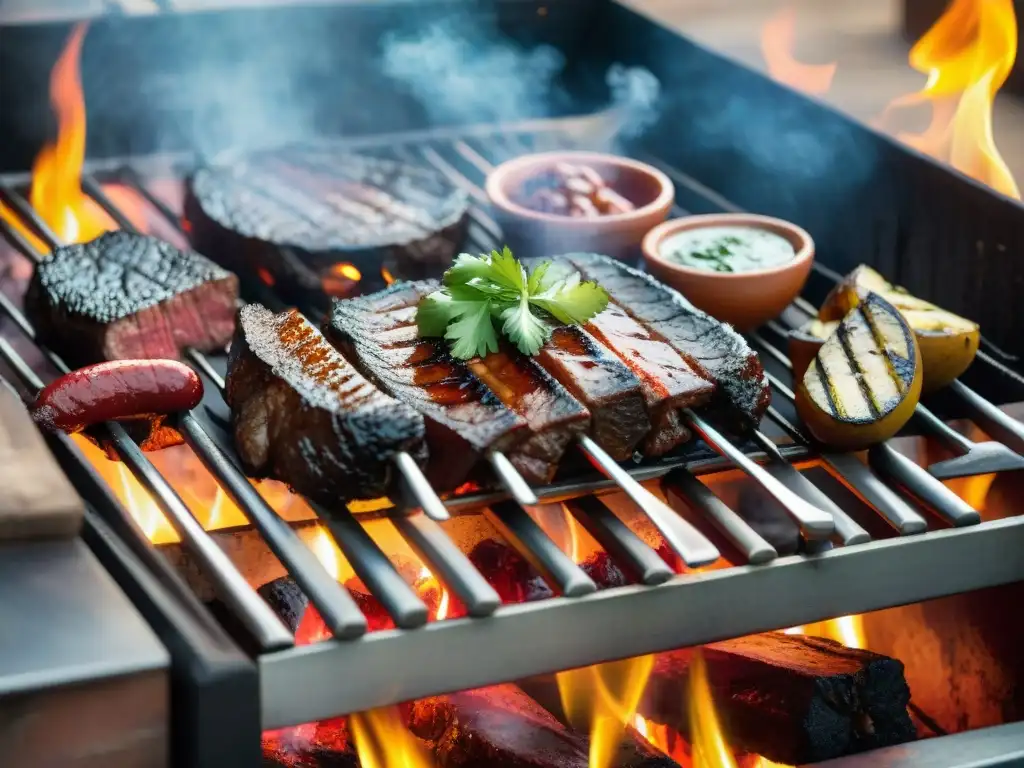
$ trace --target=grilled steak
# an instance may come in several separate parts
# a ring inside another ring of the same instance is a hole
[[[578,326],[566,326],[555,329],[550,340],[536,357],[536,361],[574,396],[587,407],[591,414],[591,435],[614,459],[622,461],[631,457],[636,446],[651,429],[640,380],[620,359],[590,334]]]
[[[716,401],[723,411],[736,416],[743,426],[758,424],[770,401],[770,389],[760,361],[741,336],[729,326],[696,309],[680,294],[651,277],[610,258],[594,254],[568,254],[563,257],[578,269],[586,279],[595,280],[603,286],[615,302],[656,336],[667,342],[696,366],[708,380],[718,385]]]
[[[544,484],[553,478],[558,462],[571,441],[589,428],[589,414],[585,407],[569,394],[556,380],[533,361],[513,350],[506,349],[463,363],[449,357],[446,343],[440,340],[420,340],[415,322],[416,307],[421,298],[438,289],[439,285],[431,280],[402,285],[371,296],[336,303],[328,333],[343,343],[350,343],[354,337],[351,328],[357,321],[350,315],[367,312],[366,306],[386,307],[388,331],[378,326],[375,333],[378,345],[391,350],[397,345],[418,350],[424,343],[430,346],[432,357],[440,353],[444,361],[436,371],[426,372],[415,351],[412,356],[416,359],[417,373],[413,376],[415,388],[405,390],[404,396],[384,384],[385,389],[434,419],[435,407],[429,412],[422,407],[437,400],[434,390],[438,382],[447,383],[453,374],[457,377],[460,398],[464,381],[473,380],[486,392],[527,424],[528,430],[508,452],[508,457],[528,482]],[[355,349],[354,354],[365,368],[378,358],[375,351]],[[407,365],[408,351],[404,359],[393,361],[396,366]],[[383,375],[374,371],[374,376],[384,381]],[[450,408],[445,408],[445,417],[450,418]]]
[[[643,452],[650,457],[662,455],[690,438],[690,432],[683,423],[679,412],[681,408],[700,405],[709,402],[715,387],[697,374],[693,365],[668,344],[653,335],[617,305],[610,303],[606,310],[586,324],[586,329],[615,352],[639,379],[652,426],[642,446]]]
[[[229,360],[224,396],[231,408],[237,449],[247,470],[258,476],[270,476],[285,482],[303,494],[330,507],[354,498],[374,498],[388,494],[393,473],[391,460],[397,452],[406,451],[423,465],[427,457],[423,418],[418,413],[382,393],[362,377],[324,337],[320,331],[294,309],[276,315],[261,305],[248,305],[241,310]]]
[[[529,436],[527,421],[509,408],[461,362],[452,358],[444,339],[419,339],[415,318],[420,293],[416,284],[399,283],[386,290],[359,298],[336,302],[324,332],[381,390],[426,415],[426,432],[431,451],[427,474],[437,489],[452,489],[465,481],[482,453],[492,450],[506,451]]]
[[[60,247],[37,266],[25,296],[25,309],[42,341],[75,365],[122,359],[178,359],[184,346],[203,351],[223,349],[233,334],[238,288],[238,278],[196,253],[182,251],[156,238],[120,231],[106,233],[91,242]]]
[[[200,169],[192,178],[185,201],[185,214],[196,246],[231,266],[241,262],[248,271],[258,267],[284,292],[322,288],[330,295],[343,296],[333,266],[350,262],[370,278],[384,265],[394,276],[409,278],[422,277],[449,263],[464,237],[468,207],[466,195],[435,170],[364,155],[348,154],[334,145],[284,147],[237,156],[229,161]]]

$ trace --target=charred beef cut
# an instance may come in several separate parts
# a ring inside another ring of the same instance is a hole
[[[661,338],[701,369],[706,378],[717,385],[716,401],[724,412],[737,416],[742,426],[753,426],[759,422],[770,401],[770,388],[760,361],[741,336],[730,327],[693,307],[682,295],[653,278],[608,257],[594,254],[567,254],[559,258],[569,261],[587,279],[597,281],[607,290],[612,300],[657,337]]]
[[[576,325],[555,328],[550,339],[535,360],[591,412],[591,435],[615,460],[623,461],[630,458],[638,442],[649,432],[651,425],[647,414],[641,383],[628,367],[588,332]]]
[[[643,442],[642,449],[647,456],[660,456],[690,438],[691,434],[681,420],[680,409],[704,404],[710,400],[715,386],[699,376],[693,365],[670,346],[650,333],[617,305],[610,303],[606,310],[587,323],[586,328],[617,354],[639,379],[653,428]]]
[[[182,251],[156,238],[117,230],[102,235],[91,242],[60,247],[37,265],[25,297],[25,311],[37,329],[41,341],[75,365],[122,359],[179,359],[184,346],[207,352],[224,348],[233,333],[238,289],[237,278],[197,253]]]
[[[529,435],[527,421],[505,406],[491,390],[477,379],[463,363],[452,358],[444,339],[419,339],[415,318],[419,292],[414,284],[400,283],[378,293],[342,302],[336,302],[324,332],[366,376],[385,392],[426,416],[426,432],[431,455],[427,473],[435,488],[445,490],[455,488],[466,480],[481,454],[491,450],[504,451],[523,441]]]
[[[191,228],[191,239],[198,247],[233,266],[237,259],[247,271],[262,267],[281,289],[306,291],[328,286],[331,266],[345,262],[353,264],[366,275],[377,274],[383,265],[395,276],[410,278],[423,277],[448,264],[464,238],[468,207],[467,196],[437,171],[371,156],[347,153],[335,145],[285,147],[243,155],[198,170],[192,179],[185,200],[185,216]]]
[[[589,412],[534,361],[508,349],[463,363],[451,358],[444,340],[419,339],[415,318],[416,308],[421,298],[440,288],[435,281],[423,281],[399,285],[370,296],[335,303],[327,334],[351,353],[353,359],[387,391],[417,409],[449,431],[459,434],[476,452],[497,447],[478,437],[481,427],[477,419],[487,416],[478,409],[466,410],[463,401],[486,403],[494,419],[499,405],[527,427],[512,446],[502,449],[528,482],[543,484],[550,482],[569,443],[589,428]],[[446,445],[431,451],[446,463],[458,461]],[[473,423],[467,430],[467,416]]]
[[[237,449],[246,469],[257,476],[271,476],[285,482],[304,495],[332,507],[354,498],[377,498],[389,492],[393,469],[391,461],[397,452],[406,451],[422,465],[427,460],[423,419],[419,414],[377,390],[356,371],[296,309],[276,315],[259,305],[248,305],[240,311],[236,335],[231,347],[224,397],[231,408]]]

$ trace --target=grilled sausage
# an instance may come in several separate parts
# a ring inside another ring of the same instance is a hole
[[[198,375],[188,366],[173,360],[118,360],[88,366],[71,372],[53,381],[40,392],[32,409],[33,420],[45,428],[72,433],[81,431],[90,425],[115,420],[154,417],[195,407],[202,399],[203,387]]]

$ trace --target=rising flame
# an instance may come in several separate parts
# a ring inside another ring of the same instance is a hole
[[[349,726],[362,768],[433,768],[433,763],[419,742],[408,730],[403,722],[398,707],[388,707],[351,715],[349,719]]]
[[[795,59],[794,54],[796,38],[796,8],[787,5],[765,22],[761,31],[761,50],[770,76],[779,82],[810,95],[822,96],[829,91],[837,68],[837,63],[814,65],[802,63]]]
[[[590,732],[590,748],[588,768],[610,768],[613,764],[617,748],[625,733],[626,727],[632,723],[654,664],[654,655],[650,655],[566,671],[556,675],[563,711],[566,718],[575,729]]]
[[[323,526],[318,526],[316,533],[308,542],[309,547],[331,577],[337,581],[341,579],[343,555],[334,540]]]
[[[927,82],[921,91],[895,99],[883,113],[882,120],[894,109],[926,103],[932,106],[932,122],[922,134],[900,133],[898,137],[910,145],[951,165],[966,174],[1009,196],[1020,199],[1019,188],[995,145],[992,122],[995,96],[1007,80],[1016,58],[1018,35],[1013,0],[953,0],[944,14],[911,50],[909,60],[912,67],[927,75]]]
[[[384,281],[386,285],[391,285],[395,282],[396,278],[392,274],[386,266],[382,266],[380,270],[381,276]]]
[[[45,147],[37,157],[33,167],[30,201],[33,207],[63,242],[76,242],[90,240],[107,230],[117,227],[98,205],[83,193],[80,182],[85,155],[86,137],[86,111],[79,70],[79,61],[87,25],[83,23],[75,27],[64,50],[51,73],[50,90],[51,102],[58,120],[58,130],[56,142]]]
[[[866,637],[862,615],[848,615],[832,619],[801,626],[794,627],[784,630],[785,634],[819,637],[833,640],[851,648],[862,649],[867,646]]]
[[[727,743],[717,715],[708,679],[706,666],[702,652],[699,648],[694,655],[689,668],[688,681],[689,704],[688,708],[693,768],[737,768],[737,763]]]
[[[344,298],[352,294],[362,277],[360,270],[354,265],[347,262],[334,264],[322,273],[321,280],[321,286],[325,293],[331,296]]]

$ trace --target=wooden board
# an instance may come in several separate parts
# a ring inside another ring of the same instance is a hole
[[[84,511],[83,502],[62,471],[18,396],[8,386],[0,386],[0,543],[33,539],[75,537],[80,529]]]

